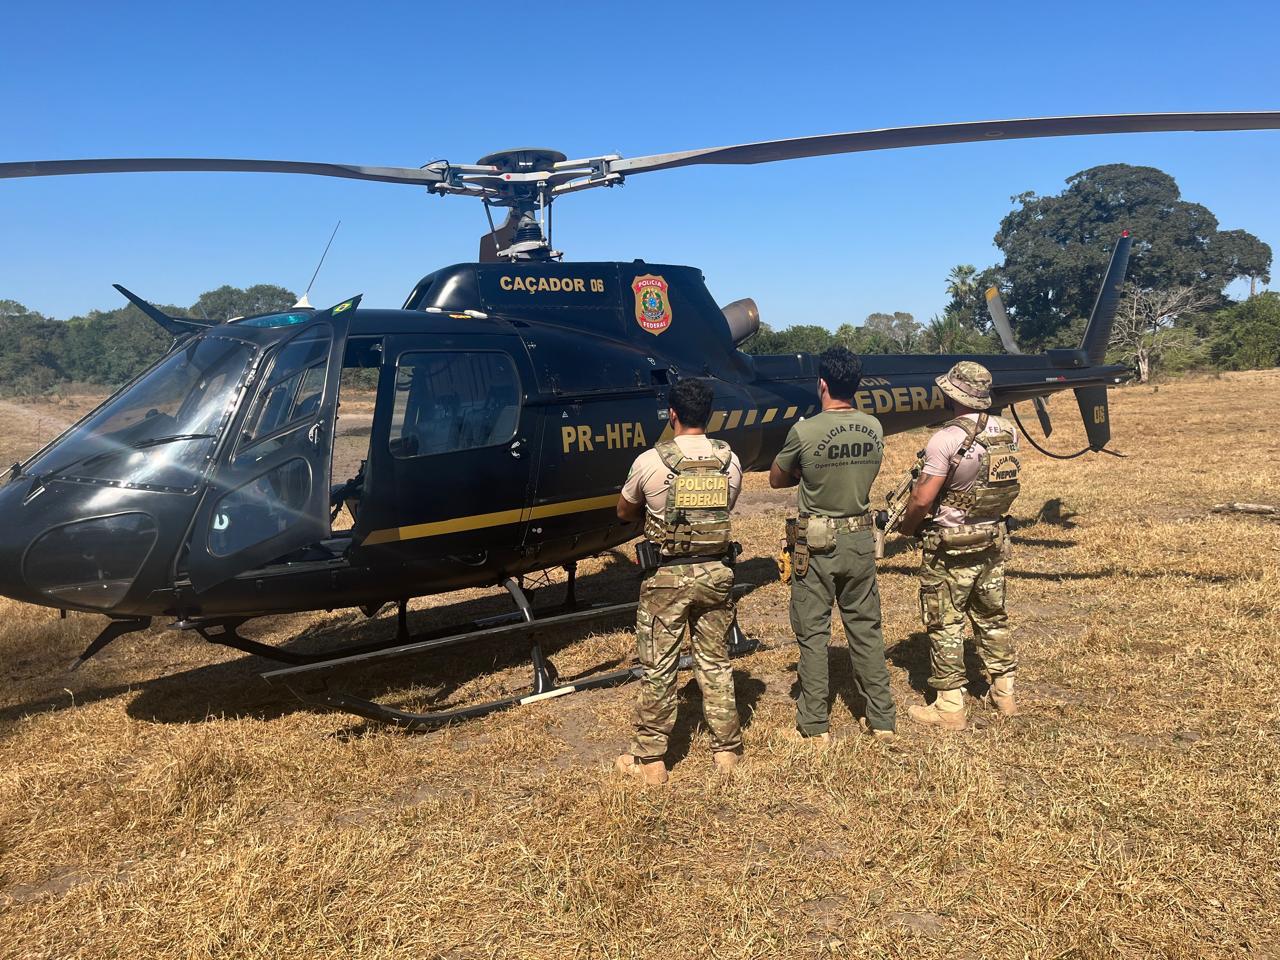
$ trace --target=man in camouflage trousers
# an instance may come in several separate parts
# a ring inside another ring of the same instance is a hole
[[[926,448],[924,463],[899,529],[907,537],[919,533],[922,543],[920,602],[922,619],[930,640],[932,668],[928,683],[938,692],[932,705],[910,707],[911,720],[949,730],[964,730],[967,724],[963,693],[966,680],[964,661],[964,626],[966,618],[972,621],[976,648],[990,686],[987,699],[1004,717],[1016,714],[1013,686],[1017,667],[1005,606],[1005,563],[1008,553],[1008,533],[1005,515],[1020,490],[1016,429],[1008,420],[986,413],[991,405],[991,373],[977,362],[963,361],[935,381],[953,404],[957,416],[934,434]]]
[[[714,768],[731,774],[742,750],[742,740],[727,639],[734,620],[732,550],[729,515],[741,489],[741,463],[725,443],[704,436],[713,401],[713,389],[702,380],[682,380],[669,391],[669,415],[674,437],[641,454],[634,463],[616,506],[619,518],[630,523],[645,518],[645,537],[656,566],[642,582],[636,625],[637,657],[643,669],[635,712],[635,733],[627,752],[618,757],[614,768],[656,786],[669,780],[664,758],[677,710],[677,671],[684,630],[690,629],[695,675],[702,692],[704,717],[711,734]]]

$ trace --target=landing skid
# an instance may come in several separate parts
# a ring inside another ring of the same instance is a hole
[[[267,672],[263,676],[269,683],[286,688],[302,701],[315,706],[344,711],[373,721],[384,722],[408,730],[429,730],[457,721],[476,718],[507,709],[584,690],[617,686],[640,677],[643,668],[638,666],[562,681],[554,665],[546,657],[535,635],[544,630],[634,612],[638,605],[635,601],[536,617],[518,581],[509,578],[504,584],[519,609],[514,615],[520,622],[491,626],[446,636],[434,637]],[[532,683],[530,692],[457,709],[419,713],[402,710],[329,688],[326,675],[347,669],[408,659],[449,645],[498,638],[531,638]],[[734,621],[730,636],[730,654],[736,656],[754,651],[759,643],[747,639]],[[687,669],[692,665],[690,656],[681,657],[680,668]]]

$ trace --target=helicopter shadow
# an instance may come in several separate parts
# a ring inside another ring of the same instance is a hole
[[[137,692],[125,710],[130,717],[157,723],[193,723],[215,718],[275,719],[299,711],[317,712],[285,690],[268,685],[260,675],[275,665],[274,661],[250,655],[146,680],[87,687],[69,698],[56,678],[57,692],[0,709],[0,723],[34,713],[58,710]],[[334,684],[372,698],[392,697],[416,686],[414,703],[435,710],[463,687],[485,675],[529,663],[529,644],[498,637],[441,649],[406,669],[403,662],[354,670]],[[395,628],[394,616],[368,620],[353,610],[307,627],[279,647],[286,651],[312,653],[357,644],[392,640]],[[578,598],[581,603],[617,602],[638,595],[639,576],[637,564],[618,553],[606,554],[604,569],[578,578]],[[456,624],[462,630],[470,621],[511,612],[511,603],[503,592],[408,614],[411,635]],[[634,623],[633,614],[627,613],[589,623],[551,628],[539,637],[548,657],[602,629],[618,629]],[[776,567],[769,558],[755,558],[738,562],[736,570],[741,594],[778,578]],[[534,609],[552,607],[562,599],[563,589],[555,585],[531,590]],[[566,680],[621,667],[630,657],[606,659]]]

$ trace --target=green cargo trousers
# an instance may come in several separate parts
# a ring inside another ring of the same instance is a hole
[[[728,633],[734,618],[733,569],[719,561],[672,565],[662,567],[643,581],[637,615],[636,638],[638,661],[645,670],[640,681],[635,712],[635,733],[628,752],[642,762],[663,757],[675,721],[677,706],[676,685],[680,650],[686,626],[690,629],[695,676],[702,692],[704,719],[710,731],[712,751],[740,751],[742,742],[731,664],[728,652]]]
[[[797,707],[797,726],[802,734],[813,737],[829,730],[829,678],[827,649],[831,638],[830,624],[833,601],[838,604],[844,625],[856,688],[866,702],[866,718],[872,729],[895,730],[896,714],[886,663],[874,555],[874,536],[870,529],[838,532],[833,552],[811,556],[805,577],[792,576],[790,618],[800,648],[798,669],[800,690]]]

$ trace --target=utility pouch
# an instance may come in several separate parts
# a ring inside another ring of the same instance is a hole
[[[654,573],[660,566],[661,551],[657,544],[648,540],[643,540],[637,544],[635,548],[637,561],[641,571],[642,577],[647,577]]]
[[[942,600],[941,591],[946,589],[945,584],[937,583],[921,586],[919,590],[921,618],[925,630],[932,630],[940,628],[943,624]]]
[[[809,553],[808,546],[803,541],[799,541],[796,546],[793,555],[793,570],[794,576],[803,579],[806,575],[809,568]]]
[[[801,517],[801,521],[804,528],[804,539],[810,554],[817,555],[824,555],[834,551],[836,544],[836,524],[833,519],[825,516],[810,515]]]
[[[1010,517],[1006,516],[996,525],[999,532],[999,552],[1001,560],[1008,560],[1011,555],[1011,544],[1012,521]]]
[[[1002,541],[1003,526],[999,524],[983,524],[981,525],[967,525],[954,528],[938,528],[938,534],[941,548],[952,555],[962,555],[978,553],[988,550]]]

